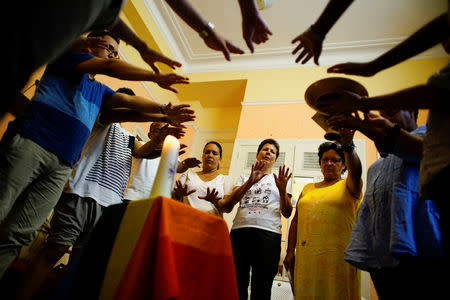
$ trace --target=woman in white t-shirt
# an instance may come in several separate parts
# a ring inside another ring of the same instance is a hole
[[[280,167],[278,175],[272,172],[272,167],[279,155],[279,145],[274,139],[266,139],[260,143],[256,156],[257,162],[252,166],[251,175],[242,175],[236,183],[230,196],[217,202],[216,206],[221,210],[227,212],[231,211],[235,204],[240,203],[230,234],[232,243],[240,299],[247,299],[250,274],[250,267],[252,271],[251,282],[251,299],[270,299],[273,280],[278,271],[281,248],[281,214],[286,218],[290,217],[292,210],[290,185],[287,184],[292,174],[284,165]]]
[[[222,147],[218,142],[210,141],[204,146],[202,157],[202,170],[198,172],[189,171],[183,174],[176,183],[174,190],[174,198],[181,200],[190,206],[215,215],[221,217],[222,217],[222,212],[218,210],[214,204],[225,196],[230,194],[232,189],[232,181],[228,175],[219,174],[219,166],[222,156]]]

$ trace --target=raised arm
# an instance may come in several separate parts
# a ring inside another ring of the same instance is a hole
[[[299,54],[296,60],[296,64],[301,61],[303,65],[313,57],[316,65],[319,65],[318,60],[321,54],[323,42],[328,32],[351,4],[354,0],[330,0],[322,13],[313,25],[312,25],[304,32],[295,38],[292,42],[293,44],[298,42],[299,44],[291,54],[295,54],[299,51],[302,50]]]
[[[93,74],[101,74],[123,80],[138,81],[152,81],[158,84],[162,88],[167,89],[176,93],[178,90],[172,87],[173,84],[185,84],[189,83],[188,78],[175,74],[157,74],[153,71],[151,71],[132,65],[124,61],[116,59],[109,59],[94,57],[77,65],[75,68],[78,72]]]
[[[241,12],[242,18],[242,30],[244,39],[252,54],[254,50],[253,42],[257,44],[263,43],[267,41],[272,33],[266,23],[262,18],[257,8],[255,0],[238,0]]]
[[[343,91],[340,96],[332,99],[320,101],[317,106],[320,111],[328,112],[332,114],[342,112],[349,112],[357,110],[365,111],[366,112],[372,110],[389,110],[402,109],[406,110],[423,109],[431,109],[449,105],[448,99],[449,91],[445,89],[432,84],[426,83],[428,84],[422,84],[387,94],[365,98],[353,93]]]
[[[346,182],[347,188],[352,196],[357,199],[359,199],[361,194],[362,188],[362,182],[361,178],[362,172],[362,168],[360,160],[355,150],[355,147],[353,142],[353,138],[355,131],[354,129],[340,128],[338,130],[341,137],[338,141],[341,145],[344,152],[345,162],[347,169],[348,174]]]
[[[155,73],[159,73],[159,69],[156,67],[155,63],[159,62],[165,64],[171,68],[174,69],[182,66],[182,64],[167,57],[148,47],[148,45],[141,39],[119,18],[117,22],[110,29],[110,31],[126,43],[130,45],[136,49],[140,54],[143,60],[152,68]]]
[[[404,41],[372,61],[367,63],[346,63],[333,66],[328,69],[328,73],[341,73],[350,75],[371,76],[385,69],[389,68],[422,52],[446,40],[450,37],[450,31],[447,11],[446,12],[425,25]]]
[[[240,201],[251,187],[265,176],[265,175],[262,171],[264,167],[265,163],[261,161],[257,161],[252,167],[251,173],[249,177],[246,182],[242,185],[234,188],[230,195],[225,197],[217,202],[216,207],[220,210],[218,211],[223,211],[228,213],[232,211],[233,207]]]
[[[162,149],[162,144],[164,140],[167,135],[172,135],[177,138],[181,138],[185,133],[182,128],[176,127],[170,127],[166,125],[161,128],[161,129],[157,136],[148,142],[143,145],[142,146],[139,142],[135,142],[135,146],[133,150],[132,155],[136,158],[145,158],[150,159],[154,158],[159,157]]]
[[[288,182],[292,175],[293,174],[289,172],[289,168],[286,168],[284,165],[279,167],[279,172],[278,177],[275,173],[274,176],[275,182],[280,194],[280,209],[281,213],[285,218],[289,218],[292,212],[291,195],[286,192],[286,187]]]
[[[177,169],[177,173],[183,173],[187,171],[188,169],[198,167],[201,163],[201,161],[194,157],[190,157],[183,160],[183,161],[178,163]]]
[[[203,17],[191,4],[188,0],[165,0],[168,4],[181,19],[186,23],[194,30],[198,33],[208,47],[214,50],[220,51],[225,55],[226,60],[231,61],[230,53],[242,54],[245,52],[236,46],[232,43],[218,34],[214,29],[214,25],[210,22],[206,21]]]
[[[379,115],[370,112],[365,115],[364,121],[357,117],[351,116],[341,117],[341,115],[332,117],[328,120],[330,126],[337,127],[342,127],[356,129],[365,135],[374,142],[379,150],[384,152],[391,153],[396,149],[402,153],[394,153],[405,159],[417,162],[422,156],[422,152],[423,138],[412,134],[403,129],[395,129],[395,124]]]

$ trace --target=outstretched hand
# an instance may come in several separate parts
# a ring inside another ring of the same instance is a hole
[[[367,77],[375,75],[377,72],[371,63],[357,63],[347,62],[349,63],[344,63],[335,65],[327,69],[328,74],[329,73],[340,73],[350,75],[366,76]]]
[[[318,60],[321,54],[324,37],[314,32],[310,28],[298,36],[293,40],[292,39],[292,44],[299,42],[299,45],[293,50],[292,54],[294,55],[301,50],[302,50],[298,56],[295,61],[297,63],[301,61],[302,65],[303,64],[307,63],[313,56],[315,65],[319,65]]]
[[[187,159],[183,160],[182,164],[189,169],[190,168],[199,167],[201,163],[201,161],[194,157],[189,157],[191,158],[185,158]]]
[[[170,85],[177,84],[188,84],[189,82],[189,78],[172,73],[168,74],[160,74],[155,72],[153,81],[158,84],[161,88],[169,90],[175,93],[178,93],[178,89],[175,88]]]
[[[284,165],[279,167],[279,172],[278,176],[275,174],[273,174],[275,181],[277,187],[281,194],[282,191],[283,195],[286,191],[287,182],[288,182],[292,175],[292,172],[288,172],[291,170],[287,167],[284,166]]]
[[[224,54],[224,56],[227,61],[231,61],[230,53],[240,54],[244,54],[244,51],[235,45],[230,41],[224,38],[220,35],[214,30],[211,30],[211,31],[208,36],[204,38],[204,41],[207,46],[211,49],[215,50],[220,51]]]
[[[329,126],[337,130],[341,129],[342,128],[359,130],[361,126],[363,121],[360,117],[357,111],[353,113],[349,114],[338,114],[330,116],[330,117],[327,121],[328,126]]]
[[[252,14],[252,15],[248,17],[244,17],[242,21],[242,26],[243,36],[246,43],[252,54],[254,52],[254,48],[253,43],[259,44],[265,42],[269,39],[269,35],[272,35],[272,33],[268,26],[256,10],[256,14]]]
[[[163,113],[169,116],[175,115],[179,115],[183,114],[192,115],[194,114],[194,111],[190,109],[187,108],[191,106],[189,104],[173,105],[172,104],[170,101],[163,109]]]
[[[214,188],[211,191],[209,187],[207,188],[207,192],[205,196],[198,196],[198,198],[209,202],[213,204],[214,205],[216,205],[219,200],[221,199],[218,195],[219,192]]]
[[[263,171],[265,166],[267,163],[264,161],[257,161],[256,163],[252,165],[251,172],[249,178],[250,182],[252,185],[258,182],[266,175]]]
[[[197,191],[195,189],[191,190],[188,190],[188,187],[185,183],[184,185],[178,180],[177,180],[175,185],[174,192],[175,196],[179,199],[181,199],[195,192]]]
[[[155,74],[159,74],[160,72],[155,63],[160,62],[165,64],[174,70],[177,66],[178,68],[182,66],[182,64],[167,57],[157,52],[152,49],[147,47],[145,50],[140,51],[140,54],[142,58],[152,69],[155,73]]]
[[[346,90],[342,90],[338,92],[340,93],[336,93],[336,97],[333,97],[320,99],[317,104],[317,109],[323,112],[326,112],[331,114],[345,112],[350,112],[358,110],[362,101],[362,97],[355,93]]]

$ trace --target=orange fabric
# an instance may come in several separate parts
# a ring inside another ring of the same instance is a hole
[[[238,299],[236,278],[230,238],[226,223],[222,219],[167,198],[158,197],[155,201],[142,228],[141,235],[115,294],[115,299],[232,299]]]

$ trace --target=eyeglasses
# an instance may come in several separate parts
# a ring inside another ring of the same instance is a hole
[[[100,47],[106,50],[107,50],[107,52],[115,58],[118,58],[118,51],[115,50],[114,46],[113,46],[110,44],[106,45],[97,45]]]
[[[330,162],[334,164],[336,164],[342,162],[342,159],[330,158],[323,158],[322,161],[323,163],[327,163]]]

